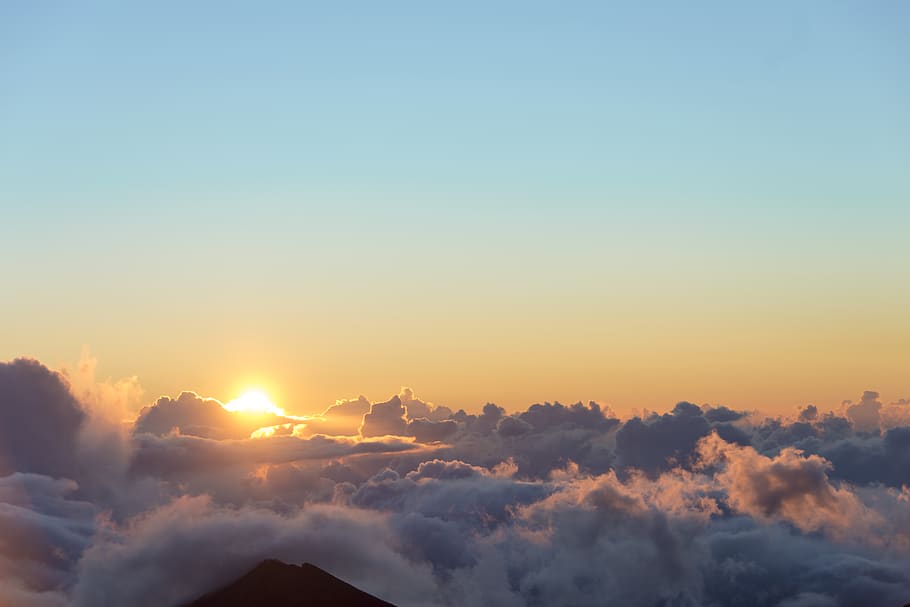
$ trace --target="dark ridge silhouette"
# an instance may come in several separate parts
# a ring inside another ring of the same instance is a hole
[[[209,593],[190,603],[186,607],[396,607],[391,604],[366,593],[311,564],[293,565],[274,560],[266,560],[232,583],[216,591]]]

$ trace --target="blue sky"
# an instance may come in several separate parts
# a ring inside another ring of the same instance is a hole
[[[902,176],[907,156],[907,6],[902,3],[766,3],[735,6],[728,3],[644,4],[466,3],[445,7],[416,3],[342,3],[329,9],[301,3],[157,3],[145,6],[91,3],[14,3],[2,9],[4,180],[9,194],[41,206],[64,206],[60,198],[103,207],[120,206],[136,193],[191,194],[215,191],[367,191],[381,195],[442,189],[480,202],[489,195],[509,208],[542,198],[580,206],[605,204],[611,196],[687,201],[723,196],[747,206],[762,194],[777,194],[780,206],[825,197],[824,206],[843,204],[859,193],[894,203],[907,194]]]

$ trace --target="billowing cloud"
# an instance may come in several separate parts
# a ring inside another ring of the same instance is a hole
[[[364,413],[359,431],[363,437],[374,437],[391,435],[415,437],[418,442],[425,443],[442,441],[454,434],[459,429],[455,421],[446,417],[439,419],[441,411],[447,416],[451,413],[450,409],[433,407],[416,399],[410,389],[404,388],[402,393],[385,402],[373,403],[368,413]]]
[[[882,407],[882,403],[878,401],[879,393],[872,391],[865,391],[862,396],[859,402],[855,403],[846,402],[846,417],[850,420],[857,431],[864,432],[878,432],[880,428],[880,421],[879,412]]]
[[[77,483],[66,479],[55,479],[42,475],[18,472],[0,478],[0,582],[0,604],[24,607],[55,606],[61,607],[67,604],[67,593],[76,581],[75,569],[84,550],[97,535],[96,515],[100,513],[94,504],[74,499]]]
[[[219,402],[188,392],[153,402],[126,428],[119,421],[127,410],[138,411],[136,382],[95,381],[92,358],[59,374],[30,359],[0,364],[0,604],[28,607],[176,606],[232,579],[265,558],[311,562],[401,607],[478,605],[528,607],[695,605],[796,606],[905,604],[910,599],[910,427],[903,423],[907,401],[884,402],[874,391],[834,412],[807,405],[789,417],[767,418],[725,407],[679,403],[669,412],[622,420],[598,403],[541,403],[512,413],[490,402],[476,415],[419,400],[407,387],[388,400],[371,402],[365,397],[338,402],[313,419],[259,419],[225,410]]]
[[[407,435],[414,436],[417,441],[423,443],[442,441],[451,436],[457,431],[458,427],[456,422],[452,420],[433,421],[425,418],[411,419],[407,424]]]
[[[725,408],[703,410],[692,403],[679,402],[671,412],[663,415],[653,415],[645,419],[634,418],[626,422],[618,431],[616,437],[616,449],[619,467],[641,470],[653,476],[677,466],[687,466],[691,464],[698,441],[713,431],[728,441],[746,444],[751,440],[748,434],[727,423],[743,417]]]
[[[763,456],[750,447],[743,447],[725,442],[716,433],[699,441],[700,466],[718,466],[714,479],[715,483],[726,492],[728,504],[737,511],[761,521],[782,520],[794,525],[804,531],[815,531],[826,527],[840,533],[850,529],[858,533],[868,532],[870,520],[874,515],[864,507],[854,493],[848,489],[835,487],[829,480],[828,474],[832,467],[831,463],[818,455],[805,455],[797,449],[787,448],[774,458]]]
[[[370,437],[389,435],[405,436],[408,432],[407,428],[406,409],[398,395],[388,401],[373,404],[370,411],[363,416],[362,424],[360,430],[361,436]]]
[[[28,472],[73,478],[80,473],[74,455],[77,451],[79,433],[86,417],[84,409],[72,394],[64,378],[60,374],[50,370],[37,361],[29,359],[18,359],[8,363],[0,363],[0,474],[8,474],[15,471]]]
[[[440,421],[449,419],[453,413],[450,408],[443,406],[439,406],[422,401],[414,394],[413,390],[404,386],[398,396],[402,403],[406,409],[406,415],[409,420],[413,420],[424,418],[434,421]]]
[[[356,435],[359,431],[364,415],[370,412],[372,405],[366,397],[361,395],[357,399],[349,400],[340,400],[325,410],[321,416],[307,420],[305,426],[306,434],[351,435]]]
[[[239,415],[226,410],[217,399],[203,398],[192,392],[183,392],[175,400],[165,396],[158,399],[153,405],[143,408],[135,422],[134,433],[146,433],[161,436],[176,432],[181,434],[216,439],[238,439],[250,437],[251,433],[259,428],[295,422],[293,420],[268,413],[246,413]]]
[[[410,605],[431,605],[435,586],[427,566],[410,562],[395,550],[396,538],[382,513],[316,504],[289,516],[262,509],[234,509],[218,507],[205,497],[183,497],[134,521],[132,525],[97,542],[86,551],[78,566],[78,581],[72,593],[74,607],[129,605],[136,607],[154,607],[180,604],[237,577],[265,558],[275,558],[289,562],[311,562],[376,595]]]

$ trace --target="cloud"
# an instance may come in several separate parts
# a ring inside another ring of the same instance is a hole
[[[832,475],[858,485],[866,485],[878,483],[894,487],[910,485],[910,427],[895,427],[888,430],[881,436],[857,436],[815,445],[817,451],[831,462],[833,466]]]
[[[818,408],[814,405],[808,405],[801,411],[798,418],[800,422],[810,422],[815,421],[818,417]]]
[[[406,434],[410,436],[414,436],[417,441],[422,443],[442,441],[451,436],[457,431],[458,427],[456,422],[452,420],[434,421],[424,418],[410,420],[407,424]]]
[[[554,429],[561,427],[574,427],[591,428],[605,430],[610,428],[615,421],[608,415],[609,411],[605,411],[596,402],[591,402],[586,406],[579,402],[567,407],[559,403],[534,404],[526,411],[520,414],[519,418],[537,431]]]
[[[215,439],[238,439],[250,437],[251,433],[259,428],[295,422],[293,420],[268,413],[237,413],[226,410],[218,400],[209,398],[203,398],[192,392],[185,391],[180,394],[176,400],[162,395],[153,405],[142,409],[134,425],[134,434],[146,433],[162,436],[175,432],[182,434]]]
[[[712,430],[711,424],[702,413],[701,409],[691,403],[679,402],[671,413],[651,417],[645,420],[634,418],[625,423],[618,431],[616,437],[616,449],[619,465],[624,468],[635,468],[653,476],[670,469],[679,464],[687,464],[694,454],[697,442]]]
[[[63,476],[74,478],[80,473],[79,465],[74,456],[77,451],[80,430],[86,418],[86,412],[69,390],[69,386],[61,375],[48,369],[36,360],[20,358],[8,363],[0,363],[0,475],[15,472],[32,472],[57,477]]]
[[[323,416],[327,418],[350,417],[356,418],[358,423],[362,420],[362,416],[370,411],[372,405],[365,396],[361,395],[357,399],[351,400],[340,400],[324,411]]]
[[[79,578],[73,592],[73,607],[128,605],[135,607],[177,605],[234,579],[265,558],[275,558],[288,562],[311,562],[371,593],[402,605],[433,605],[434,583],[427,567],[409,562],[394,549],[396,539],[383,514],[317,504],[287,516],[266,510],[220,508],[204,497],[183,497],[138,519],[128,528],[119,529],[87,550],[79,566]]]
[[[421,462],[416,470],[407,474],[407,478],[414,481],[419,481],[425,479],[448,480],[483,477],[490,476],[490,472],[482,467],[474,466],[458,461],[446,461],[438,459]]]
[[[710,422],[731,422],[739,420],[747,416],[745,412],[736,411],[724,406],[718,406],[716,407],[709,407],[703,410],[704,417]]]
[[[373,403],[368,413],[364,414],[359,431],[362,437],[373,437],[390,435],[415,437],[418,442],[436,442],[444,440],[454,434],[458,428],[457,423],[451,419],[430,419],[426,416],[438,417],[440,411],[451,413],[447,408],[435,408],[416,399],[410,389],[404,388],[402,393],[385,402]],[[412,413],[411,406],[418,413]]]
[[[715,433],[699,441],[698,450],[701,466],[719,466],[713,480],[726,492],[729,506],[760,521],[786,521],[804,531],[827,529],[841,535],[848,530],[858,533],[867,533],[871,525],[878,522],[872,512],[868,511],[850,489],[834,487],[827,476],[833,464],[818,455],[805,455],[795,448],[787,448],[774,458],[763,456],[750,447],[744,447],[725,442]]]
[[[28,607],[65,605],[67,591],[76,580],[74,570],[84,550],[96,534],[95,517],[98,509],[92,504],[72,498],[78,486],[74,481],[27,473],[14,473],[0,478],[0,579],[0,604]]]
[[[84,347],[76,365],[64,365],[59,372],[68,385],[70,391],[84,409],[91,415],[102,417],[109,423],[120,424],[135,417],[140,408],[144,391],[139,382],[138,377],[133,376],[117,380],[110,379],[98,380],[97,375],[98,359],[92,356],[88,348]]]
[[[236,577],[264,558],[311,562],[401,607],[477,605],[583,607],[605,604],[782,606],[902,604],[910,599],[910,427],[902,422],[907,402],[886,404],[873,392],[833,413],[808,405],[790,417],[766,418],[723,407],[680,402],[669,412],[621,420],[599,404],[542,403],[512,413],[490,402],[477,415],[420,401],[407,387],[388,400],[372,403],[365,397],[335,403],[316,419],[283,421],[260,438],[248,438],[260,421],[225,411],[217,401],[188,392],[152,403],[131,425],[120,422],[124,411],[138,410],[136,381],[96,380],[94,361],[86,355],[77,367],[57,373],[32,360],[0,364],[0,454],[6,475],[0,477],[0,603],[37,607],[175,606]]]
[[[350,435],[356,435],[359,431],[364,415],[370,411],[372,405],[366,397],[361,395],[357,399],[349,400],[340,400],[325,410],[321,417],[309,418],[305,424],[305,432],[309,434]]]
[[[910,399],[900,399],[884,406],[879,410],[880,426],[882,430],[900,427],[910,426]]]
[[[424,402],[417,398],[412,389],[404,386],[398,396],[402,403],[406,409],[406,415],[409,420],[413,420],[424,418],[434,421],[441,421],[449,419],[452,414],[452,410],[444,406],[437,406],[431,403]]]
[[[405,436],[408,432],[406,417],[406,411],[399,396],[395,396],[388,401],[373,404],[369,413],[364,415],[360,429],[360,434],[365,437],[371,437],[389,435]]]
[[[878,432],[880,428],[880,423],[879,412],[883,405],[878,401],[879,393],[872,391],[865,391],[858,403],[852,404],[848,402],[846,409],[846,416],[853,424],[855,429],[860,432]]]
[[[514,507],[540,499],[552,490],[548,484],[526,482],[496,475],[489,471],[457,461],[435,460],[421,463],[418,468],[403,477],[393,470],[384,470],[361,485],[351,497],[351,505],[383,511],[403,513],[414,512],[462,525],[464,531],[492,528],[510,519]]]
[[[316,434],[339,435],[349,436],[359,434],[369,437],[392,435],[415,437],[418,442],[436,442],[444,440],[456,432],[458,423],[452,419],[452,411],[448,407],[438,406],[419,400],[410,388],[403,387],[400,393],[388,401],[373,403],[363,396],[353,400],[341,400],[324,411],[321,416],[310,418],[297,426],[296,432],[303,436]]]
[[[230,440],[215,440],[192,436],[172,435],[161,437],[144,434],[136,437],[136,445],[130,468],[131,474],[171,478],[178,478],[193,474],[201,470],[218,469],[230,466],[250,466],[264,464],[277,464],[305,460],[335,458],[354,454],[399,452],[415,449],[414,443],[405,439],[385,436],[382,440],[358,440],[346,437],[330,437],[319,435],[307,438],[280,436],[258,439]]]
[[[531,432],[534,428],[531,424],[517,417],[510,417],[501,418],[496,426],[496,430],[499,435],[505,437],[514,437],[523,435]]]

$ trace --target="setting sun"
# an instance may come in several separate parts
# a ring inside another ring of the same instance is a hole
[[[251,389],[246,391],[238,397],[224,404],[223,407],[229,411],[235,412],[260,414],[265,413],[270,413],[279,416],[285,416],[285,411],[272,402],[266,393],[257,389]]]
[[[0,607],[297,607],[314,604],[365,607],[653,607],[660,605],[767,607],[910,607],[910,0],[482,2],[264,2],[36,2],[0,0],[0,316]]]

